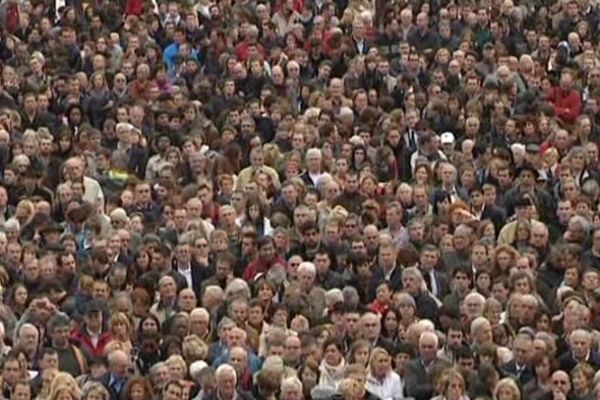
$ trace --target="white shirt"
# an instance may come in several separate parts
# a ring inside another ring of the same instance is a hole
[[[382,400],[397,400],[404,399],[404,385],[401,379],[397,373],[393,371],[390,371],[382,382],[369,373],[367,380],[367,390],[371,393],[377,396]]]
[[[182,269],[179,267],[178,266],[177,270],[181,275],[185,277],[188,287],[188,288],[192,288],[193,287],[192,282],[192,277],[191,268],[188,264],[188,266],[186,269]]]

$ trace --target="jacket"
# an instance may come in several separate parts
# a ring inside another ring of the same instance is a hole
[[[553,87],[548,90],[547,95],[547,101],[554,107],[555,113],[562,121],[569,123],[574,123],[577,117],[580,115],[582,108],[581,95],[575,90],[565,90],[559,87]]]

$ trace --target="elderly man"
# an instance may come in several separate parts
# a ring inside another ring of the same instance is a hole
[[[223,364],[217,368],[215,373],[216,383],[216,389],[213,394],[206,400],[254,400],[254,398],[251,394],[238,389],[237,388],[237,383],[238,383],[236,371],[230,364]]]
[[[108,363],[109,371],[98,379],[99,381],[109,392],[111,400],[116,400],[120,398],[128,377],[130,366],[130,356],[121,350],[116,350],[108,354]]]
[[[372,312],[366,312],[361,317],[359,321],[360,331],[363,339],[372,344],[372,348],[378,347],[382,347],[390,352],[391,352],[393,345],[389,340],[381,336],[381,320],[380,316]]]
[[[575,329],[568,337],[569,351],[566,352],[559,357],[559,363],[560,369],[570,373],[575,366],[580,363],[586,363],[592,366],[596,370],[600,369],[600,354],[596,351],[592,350],[592,334],[588,331],[584,329]]]
[[[410,267],[402,270],[402,281],[403,289],[415,299],[418,315],[422,318],[428,319],[435,322],[437,318],[438,304],[429,294],[426,289],[426,286],[420,270],[416,267]]]
[[[409,362],[406,367],[406,373],[405,377],[406,385],[406,392],[407,396],[412,397],[416,400],[429,400],[434,396],[435,390],[432,374],[440,367],[448,367],[447,362],[437,357],[438,347],[438,337],[434,332],[426,331],[420,335],[418,348],[419,354],[418,358]]]

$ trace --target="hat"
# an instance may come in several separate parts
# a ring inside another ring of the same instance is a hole
[[[455,137],[453,133],[451,132],[445,132],[441,134],[440,139],[441,144],[454,144],[455,140]]]
[[[101,302],[97,300],[91,300],[86,306],[85,310],[85,314],[89,314],[95,312],[102,312],[103,310],[103,306]]]
[[[528,196],[522,196],[516,201],[515,206],[516,207],[528,207],[533,205],[533,203],[530,197]]]
[[[526,145],[525,149],[527,153],[538,154],[540,151],[540,147],[538,144],[534,143],[530,143]]]
[[[490,42],[486,42],[488,43],[484,44],[483,49],[484,50],[494,49],[494,45]]]
[[[537,169],[530,165],[526,164],[517,169],[516,174],[517,177],[521,175],[522,172],[528,171],[532,173],[536,179],[539,175],[539,173]]]

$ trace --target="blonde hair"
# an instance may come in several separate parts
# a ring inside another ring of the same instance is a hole
[[[121,312],[116,312],[114,313],[113,313],[110,319],[110,328],[112,332],[112,330],[115,324],[120,322],[126,325],[126,329],[129,334],[131,335],[132,331],[132,326],[131,322],[129,318],[125,313]]]
[[[371,352],[369,360],[369,369],[372,369],[374,361],[375,361],[376,357],[383,355],[384,356],[391,360],[391,357],[388,351],[381,347],[375,347]]]
[[[494,398],[498,398],[498,395],[499,391],[502,387],[506,387],[510,389],[513,395],[513,400],[519,400],[520,398],[520,392],[519,388],[515,382],[514,379],[507,377],[508,378],[504,378],[499,381],[494,389]]]
[[[465,383],[463,375],[457,370],[453,368],[451,368],[443,371],[436,384],[436,390],[440,396],[445,396],[448,389],[450,385],[453,380],[459,380],[464,395]]]
[[[58,372],[52,381],[50,388],[50,398],[52,399],[56,398],[54,396],[61,392],[63,388],[68,389],[70,393],[74,395],[74,398],[79,398],[81,394],[80,390],[76,381],[73,376],[65,372]]]
[[[165,362],[165,363],[169,369],[173,366],[177,364],[181,367],[183,372],[183,376],[187,376],[188,370],[187,363],[181,355],[171,355]]]
[[[81,394],[78,388],[76,390],[66,385],[61,385],[54,387],[51,391],[49,400],[54,400],[58,399],[59,396],[65,393],[69,394],[72,400],[78,400],[81,398]]]
[[[184,338],[182,345],[182,350],[184,359],[189,363],[200,360],[204,360],[208,353],[208,346],[201,338],[194,334],[195,335],[189,335]]]
[[[92,393],[97,395],[103,400],[110,400],[110,395],[106,388],[102,384],[98,382],[87,382],[82,389],[82,399],[86,399]]]

